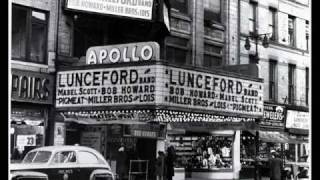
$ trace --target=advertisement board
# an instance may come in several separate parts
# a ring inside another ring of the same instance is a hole
[[[54,145],[64,145],[65,143],[65,124],[60,122],[56,122],[55,124],[54,133]]]
[[[112,15],[121,16],[140,19],[147,20],[152,20],[153,0],[133,0],[135,1],[129,0],[67,0],[66,3],[66,8],[72,10],[94,13]]]
[[[81,136],[81,140],[80,142],[81,146],[85,146],[90,147],[98,151],[102,150],[101,149],[101,132],[82,132]]]
[[[263,118],[260,123],[260,125],[267,126],[275,128],[284,128],[285,116],[285,106],[276,105],[268,104],[264,104],[264,107]]]
[[[310,129],[310,116],[309,112],[305,112],[292,110],[288,110],[287,113],[286,124],[286,128],[303,129],[307,130]]]
[[[263,95],[262,82],[216,74],[212,73],[192,70],[159,64],[131,66],[107,68],[61,71],[57,73],[57,81],[56,108],[70,107],[101,106],[107,107],[126,106],[155,105],[180,108],[187,110],[194,109],[210,112],[214,111],[235,113],[239,114],[259,116],[263,116]]]

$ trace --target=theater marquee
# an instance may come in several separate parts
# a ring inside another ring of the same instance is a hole
[[[263,115],[263,95],[262,82],[215,74],[201,71],[197,71],[160,64],[158,64],[134,66],[118,67],[84,70],[60,71],[57,76],[56,108],[69,107],[100,106],[133,106],[146,105],[163,106],[188,110],[192,109],[210,112],[215,111],[248,115]]]

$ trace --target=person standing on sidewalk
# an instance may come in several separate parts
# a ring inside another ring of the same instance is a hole
[[[281,159],[279,154],[275,152],[272,152],[272,156],[269,162],[270,168],[270,180],[281,180],[282,175],[281,172],[282,174],[283,164],[282,159]]]
[[[158,151],[158,157],[156,161],[156,164],[155,173],[157,177],[157,180],[164,180],[165,174],[165,156],[163,151]]]
[[[167,155],[165,160],[166,162],[166,171],[167,169],[166,174],[167,180],[172,180],[172,178],[174,175],[174,168],[175,152],[173,146],[169,146],[167,150]]]

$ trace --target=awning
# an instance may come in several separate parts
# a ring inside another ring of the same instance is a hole
[[[290,143],[295,144],[304,143],[308,141],[306,140],[298,139],[291,136],[287,133],[286,132],[272,131],[259,131],[259,139],[264,142],[282,143]],[[255,135],[254,132],[253,134]]]
[[[59,114],[64,118],[64,122],[72,122],[85,125],[100,125],[117,124],[129,125],[136,124],[147,124],[147,122],[136,121],[132,120],[123,119],[119,120],[110,120],[99,118],[87,118],[81,117],[74,115],[72,117],[66,116],[62,113]]]

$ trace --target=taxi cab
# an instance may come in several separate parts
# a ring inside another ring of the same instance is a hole
[[[101,154],[97,151],[91,148],[82,146],[45,146],[47,147],[36,148],[27,153],[21,163],[13,164],[10,165],[10,175],[12,180],[40,179],[44,180],[48,179],[61,180],[115,180],[115,178],[108,163]]]

